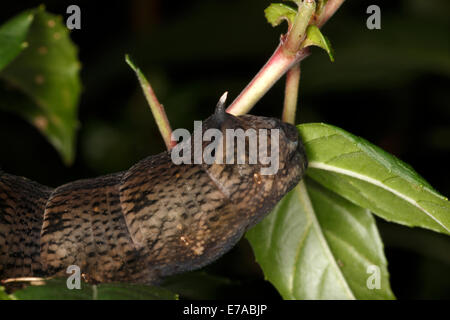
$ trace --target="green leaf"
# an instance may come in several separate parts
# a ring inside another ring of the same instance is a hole
[[[374,219],[370,212],[359,207],[313,182],[308,181],[307,186],[310,197],[303,182],[284,197],[271,214],[246,234],[253,248],[256,259],[262,268],[265,276],[277,289],[284,299],[393,299],[381,240],[378,233]],[[367,272],[369,266],[377,266],[380,271],[380,289],[368,289],[367,282],[370,276]]]
[[[264,10],[266,19],[273,27],[277,26],[284,20],[288,21],[289,26],[291,26],[297,14],[297,11],[289,6],[279,3],[272,3]]]
[[[35,16],[29,12],[31,11],[26,11],[11,19],[5,23],[0,27],[0,71],[9,63],[28,45],[25,41],[28,30]]]
[[[68,290],[65,279],[54,279],[46,281],[42,280],[46,283],[37,285],[36,282],[30,282],[26,288],[15,291],[12,295],[15,299],[22,300],[91,300],[93,297],[93,291],[91,286],[83,283],[81,285],[81,289],[76,289]]]
[[[22,115],[42,132],[58,151],[67,165],[74,160],[75,136],[78,125],[77,118],[77,109],[81,88],[79,76],[80,64],[77,58],[77,49],[70,39],[68,30],[62,22],[61,17],[47,13],[41,6],[40,8],[27,12],[27,16],[33,15],[34,19],[32,23],[28,28],[26,39],[28,46],[10,63],[0,72],[0,78],[4,80],[2,91],[5,95],[0,96],[0,108]],[[19,98],[18,92],[25,97]],[[0,43],[1,48],[5,44]]]
[[[334,52],[332,47],[331,44],[327,38],[323,35],[318,27],[314,25],[309,25],[306,30],[306,38],[303,43],[303,47],[313,46],[317,46],[325,50],[328,54],[331,61],[334,62]]]
[[[166,289],[160,287],[152,286],[141,285],[131,284],[125,284],[101,284],[97,286],[98,294],[97,299],[100,300],[168,300],[177,300],[179,296]]]
[[[376,225],[375,219],[370,211],[355,205],[333,192],[308,179],[307,188],[320,225],[336,261],[355,296],[359,299],[395,299],[390,287],[386,260],[383,249],[383,244]],[[366,285],[370,274],[367,269],[373,266],[379,267],[380,273],[380,289],[370,288]]]
[[[450,202],[436,191],[408,165],[386,152],[364,140],[336,127],[320,123],[311,123],[298,126],[299,130],[304,142],[309,162],[307,174],[316,181],[354,203],[369,210],[387,220],[410,226],[417,226],[448,234],[450,234]]]
[[[44,285],[31,285],[21,290],[16,291],[12,296],[17,299],[24,300],[76,300],[164,300],[170,300],[177,299],[177,295],[164,288],[143,285],[125,284],[108,284],[92,285],[81,282],[81,289],[67,289],[66,279],[53,279],[51,280],[46,280]]]
[[[14,297],[10,295],[5,292],[5,288],[1,286],[0,287],[0,300],[14,300]]]

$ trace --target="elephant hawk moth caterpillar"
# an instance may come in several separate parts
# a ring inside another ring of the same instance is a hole
[[[278,149],[279,153],[279,169],[274,175],[260,175],[261,164],[174,164],[168,151],[143,159],[128,170],[91,179],[80,180],[68,183],[53,189],[24,178],[0,171],[0,279],[36,276],[64,276],[68,266],[76,264],[91,282],[125,282],[155,284],[166,276],[199,268],[213,261],[231,249],[247,230],[272,210],[279,200],[299,182],[308,166],[303,146],[295,126],[285,123],[278,119],[251,115],[234,116],[224,111],[224,106],[219,103],[214,114],[203,122],[203,131],[213,127],[223,132],[227,129],[279,129]],[[274,142],[268,137],[267,146]]]

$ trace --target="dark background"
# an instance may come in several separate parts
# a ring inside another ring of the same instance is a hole
[[[203,119],[211,114],[218,99],[224,91],[229,91],[229,100],[233,100],[268,59],[278,43],[279,35],[287,29],[285,25],[273,29],[265,20],[263,11],[271,2],[262,0],[192,1],[66,1],[44,1],[48,11],[67,17],[66,9],[69,4],[78,4],[81,9],[81,30],[72,31],[72,38],[79,48],[83,89],[79,110],[80,128],[78,132],[76,158],[73,166],[66,168],[55,150],[39,132],[19,116],[0,112],[0,164],[5,171],[30,178],[50,186],[56,186],[74,180],[126,169],[145,156],[161,152],[165,148],[134,74],[124,61],[124,54],[129,53],[149,78],[160,100],[164,104],[173,128],[182,127],[192,129],[193,121]],[[338,12],[322,29],[334,45],[336,62],[331,64],[324,51],[317,49],[302,65],[302,75],[297,122],[326,122],[368,139],[411,165],[440,192],[446,196],[450,196],[450,107],[449,103],[450,49],[448,36],[450,4],[447,0],[360,1],[347,0]],[[425,230],[407,228],[377,219],[388,260],[393,292],[401,299],[450,299],[450,242],[448,237]],[[209,273],[229,278],[231,282],[217,281],[218,287],[208,292],[208,297],[259,298],[279,298],[278,293],[264,280],[245,239],[236,248],[206,269]],[[284,81],[279,81],[251,112],[255,114],[280,117],[283,100]],[[21,11],[42,4],[36,1],[10,1],[1,5],[0,24]],[[366,7],[377,3],[381,8],[381,30],[367,30],[366,25]]]

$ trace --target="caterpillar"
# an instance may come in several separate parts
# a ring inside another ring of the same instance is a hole
[[[225,112],[223,102],[219,102],[213,115],[203,121],[203,131],[213,127],[223,132],[227,129],[279,129],[279,169],[274,175],[260,175],[261,164],[174,164],[168,151],[145,158],[127,170],[91,179],[80,180],[68,183],[53,189],[22,177],[0,171],[0,279],[36,276],[42,277],[65,276],[68,265],[77,265],[92,283],[113,282],[124,282],[154,284],[159,282],[167,276],[200,268],[212,262],[231,249],[248,229],[259,221],[274,208],[278,201],[300,181],[307,167],[307,161],[303,146],[295,126],[285,123],[278,119],[251,115],[234,116]],[[267,145],[274,142],[268,136]]]

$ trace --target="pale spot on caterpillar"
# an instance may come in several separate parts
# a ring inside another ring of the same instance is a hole
[[[253,177],[256,184],[260,185],[262,183],[262,179],[260,174],[258,173],[254,173],[254,176]]]
[[[188,238],[184,236],[181,236],[180,239],[187,247],[190,243],[188,240]]]
[[[43,116],[38,116],[34,118],[33,122],[36,127],[41,130],[45,130],[47,128],[48,124],[48,120]]]
[[[63,248],[57,248],[56,250],[56,254],[59,256],[63,257],[67,256],[67,250]]]
[[[201,255],[203,253],[204,249],[204,247],[202,245],[198,244],[196,246],[192,248],[192,252],[193,251],[195,255]]]

